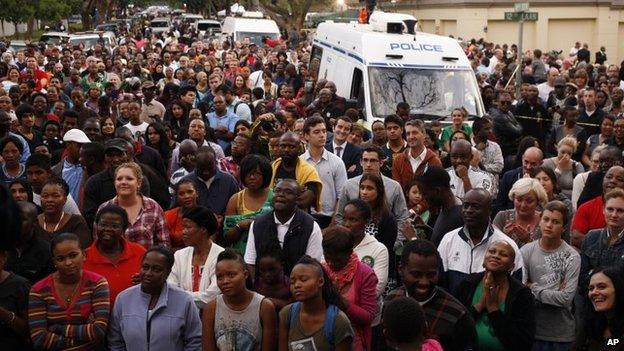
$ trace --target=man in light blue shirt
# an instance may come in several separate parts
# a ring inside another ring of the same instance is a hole
[[[90,143],[90,140],[82,130],[76,129],[71,129],[64,134],[63,139],[67,154],[66,158],[60,163],[55,166],[53,170],[55,173],[60,175],[63,180],[68,184],[71,196],[75,199],[80,199],[80,190],[83,172],[83,169],[79,161],[81,147],[83,144]]]
[[[225,97],[221,95],[216,95],[213,100],[213,104],[215,111],[206,114],[207,124],[214,129],[218,144],[220,145],[223,150],[226,150],[234,138],[235,125],[239,118],[227,109]]]
[[[240,119],[248,121],[250,123],[252,123],[252,112],[248,105],[232,93],[232,89],[228,85],[222,84],[217,88],[215,92],[216,94],[224,96],[227,105],[227,109],[229,113],[234,114]]]
[[[304,137],[308,143],[308,147],[305,153],[299,157],[315,167],[320,177],[323,184],[321,192],[321,206],[320,211],[313,211],[312,214],[317,220],[322,230],[330,224],[333,215],[336,210],[337,202],[340,193],[347,181],[347,174],[344,162],[339,157],[325,149],[325,144],[327,140],[327,133],[324,119],[319,116],[312,116],[307,119],[304,124],[303,131]]]

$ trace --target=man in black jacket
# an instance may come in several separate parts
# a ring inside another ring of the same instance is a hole
[[[255,278],[255,268],[257,261],[265,252],[275,249],[277,245],[283,250],[284,258],[284,272],[288,275],[299,259],[306,254],[320,261],[323,255],[322,244],[322,235],[319,225],[315,222],[314,218],[297,207],[297,199],[301,193],[301,186],[293,179],[282,179],[277,182],[273,191],[273,210],[256,218],[250,227],[244,259],[248,266],[251,276]]]
[[[506,92],[501,92],[498,96],[498,107],[490,109],[490,115],[492,116],[494,127],[494,133],[500,146],[505,162],[505,169],[508,169],[513,162],[513,156],[517,153],[519,141],[523,133],[522,127],[511,111],[512,98],[510,94]]]
[[[552,122],[552,118],[547,110],[539,100],[539,92],[537,87],[533,85],[529,85],[526,90],[527,94],[525,100],[521,102],[516,106],[515,113],[516,117],[523,128],[523,136],[533,136],[539,139],[540,145],[545,145],[547,134],[550,131]]]

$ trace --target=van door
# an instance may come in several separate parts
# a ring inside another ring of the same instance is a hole
[[[355,101],[357,109],[364,109],[364,90],[363,73],[360,68],[354,68],[351,83],[351,87],[349,96],[349,100]]]

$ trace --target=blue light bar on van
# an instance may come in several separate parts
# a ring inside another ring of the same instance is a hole
[[[403,57],[403,55],[397,54],[386,54],[387,59],[388,58],[395,59],[402,59]]]

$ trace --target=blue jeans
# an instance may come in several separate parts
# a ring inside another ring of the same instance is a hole
[[[572,348],[574,342],[555,342],[547,341],[535,340],[532,351],[570,351]]]

